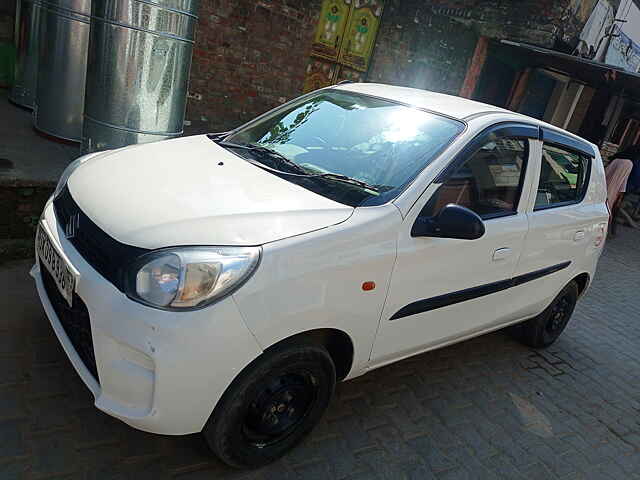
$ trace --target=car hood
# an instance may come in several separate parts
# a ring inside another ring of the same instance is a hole
[[[254,165],[217,145],[204,134],[120,149],[91,157],[70,176],[67,186],[76,203],[99,227],[118,241],[126,244],[149,249],[181,245],[258,245],[324,228],[345,221],[353,212],[353,208],[333,201],[285,180]]]

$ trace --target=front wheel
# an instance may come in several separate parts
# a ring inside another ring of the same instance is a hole
[[[327,351],[323,347],[313,344],[281,346],[265,353],[251,364],[235,379],[214,410],[203,431],[204,437],[212,450],[224,463],[239,468],[258,467],[276,460],[300,442],[307,433],[317,424],[328,405],[334,391],[336,380],[335,366]]]
[[[579,296],[579,289],[576,281],[570,281],[558,295],[547,309],[546,309],[538,316],[522,324],[520,338],[523,343],[534,348],[545,348],[554,343],[566,327],[572,315]]]

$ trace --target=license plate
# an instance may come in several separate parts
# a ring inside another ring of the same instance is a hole
[[[58,289],[69,305],[72,306],[72,299],[75,288],[75,277],[64,260],[54,247],[52,242],[48,235],[40,225],[37,230],[36,245],[36,249],[40,262],[49,272],[52,276]]]

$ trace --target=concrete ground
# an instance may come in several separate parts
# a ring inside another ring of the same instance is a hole
[[[80,155],[79,145],[61,143],[45,138],[34,131],[31,111],[17,106],[7,100],[8,90],[0,88],[0,183],[18,179],[23,183],[34,182],[56,182],[63,170],[69,163]]]
[[[30,262],[13,263],[0,268],[0,286],[4,299],[0,307],[0,479],[80,478],[93,479],[326,479],[435,479],[515,478],[520,479],[640,479],[640,234],[621,228],[620,236],[608,244],[593,285],[579,305],[570,326],[557,343],[546,351],[535,351],[518,344],[502,331],[410,359],[340,385],[327,415],[306,442],[282,460],[262,470],[243,472],[231,470],[209,456],[200,436],[164,437],[138,432],[94,409],[91,397],[63,353],[39,305],[28,272]]]

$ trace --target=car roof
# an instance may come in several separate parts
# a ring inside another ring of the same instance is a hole
[[[592,155],[591,150],[598,152],[598,146],[571,132],[538,119],[513,111],[460,97],[419,89],[382,84],[370,83],[346,83],[330,87],[331,88],[354,92],[407,104],[462,121],[467,121],[474,117],[497,113],[510,115],[514,121],[520,121],[535,125],[550,131],[559,133],[591,147],[587,149]]]
[[[444,115],[462,120],[472,116],[488,113],[505,113],[514,114],[514,112],[494,106],[455,96],[419,89],[382,84],[370,83],[347,83],[331,87],[331,88],[369,95],[403,103]]]

